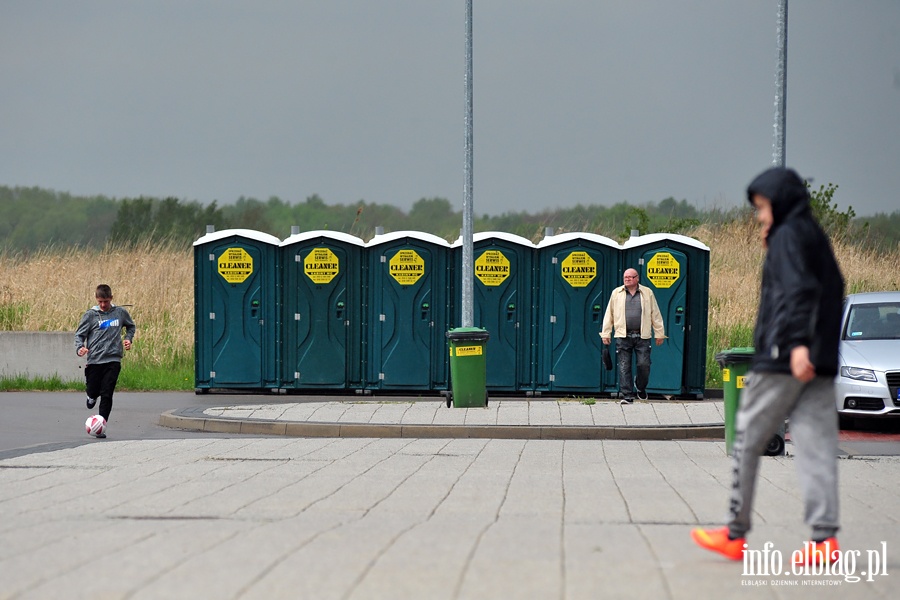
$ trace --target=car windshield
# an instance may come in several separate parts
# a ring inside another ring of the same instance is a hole
[[[863,304],[851,306],[843,333],[844,340],[900,339],[900,301],[891,303]]]

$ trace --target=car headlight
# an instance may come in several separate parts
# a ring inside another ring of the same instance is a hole
[[[842,366],[840,370],[841,376],[855,380],[877,382],[876,376],[873,370],[847,366]]]

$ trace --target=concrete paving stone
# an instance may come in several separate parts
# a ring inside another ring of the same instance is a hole
[[[339,423],[369,423],[380,407],[376,402],[362,401],[346,402],[346,411],[341,415]]]
[[[630,427],[649,426],[659,426],[660,422],[650,402],[637,400],[632,405],[619,405],[624,416],[625,424]]]
[[[639,523],[648,522],[663,522],[696,523],[696,517],[692,510],[672,488],[663,475],[653,465],[644,450],[644,444],[652,444],[658,442],[639,442],[635,445],[627,442],[610,442],[603,447],[615,480],[627,506],[630,521]]]
[[[480,425],[493,425],[497,424],[497,418],[498,410],[495,404],[487,407],[477,407],[465,408],[465,424],[477,426]]]
[[[462,580],[458,598],[465,599],[501,598],[514,596],[509,582],[516,582],[514,588],[530,598],[543,598],[560,597],[563,588],[561,542],[561,521],[554,516],[532,515],[501,515],[480,537]]]
[[[180,598],[215,597],[254,598],[636,598],[887,598],[896,595],[891,576],[830,589],[777,587],[771,577],[764,588],[748,589],[741,566],[696,547],[689,539],[690,528],[720,519],[727,505],[730,465],[721,442],[575,440],[239,438],[231,439],[116,441],[0,460],[0,573],[0,598]],[[900,458],[839,460],[843,528],[841,548],[865,552],[886,543],[890,575],[900,568],[894,549],[900,546],[900,530],[893,509],[899,484]],[[787,556],[807,538],[793,457],[762,458],[751,548],[770,542]],[[83,469],[88,461],[100,468]]]
[[[590,426],[594,424],[592,412],[589,406],[582,403],[582,401],[573,400],[571,401],[561,401],[558,403],[560,410],[560,420],[562,425],[567,426]]]
[[[282,418],[289,421],[305,421],[309,420],[314,412],[319,408],[321,403],[303,402],[305,403],[292,403],[286,406]],[[351,402],[349,408],[352,409],[356,407],[355,403]]]
[[[258,408],[250,415],[249,419],[270,420],[276,420],[281,419],[288,408],[287,406],[279,404],[274,404],[272,405],[265,405]]]
[[[432,424],[437,425],[464,425],[466,417],[466,409],[453,407],[447,408],[445,403],[443,407],[436,411],[433,419]]]
[[[513,425],[528,425],[529,419],[528,403],[519,401],[496,400],[492,400],[490,404],[492,405],[496,404],[497,408],[497,423]]]
[[[694,402],[684,403],[683,405],[688,415],[689,421],[692,424],[724,423],[724,416],[720,410],[721,403],[717,402],[702,401],[700,402]]]
[[[662,402],[657,401],[648,403],[656,417],[657,422],[661,425],[672,423],[691,423],[690,417],[684,403],[678,402]]]
[[[265,577],[273,567],[323,532],[338,526],[346,518],[340,515],[302,514],[295,517],[275,522],[247,522],[251,527],[228,542],[212,547],[208,550],[185,558],[160,577],[135,592],[134,598],[152,600],[159,598],[196,598],[198,573],[216,573],[217,577],[205,579],[202,588],[202,596],[209,598],[244,598],[253,597],[253,586]],[[270,598],[298,598],[291,589],[284,587]],[[235,545],[248,549],[243,552],[235,552]]]
[[[326,402],[318,405],[316,409],[307,420],[311,422],[336,423],[340,422],[342,415],[349,409],[347,404],[339,402]]]
[[[263,404],[244,404],[240,405],[218,407],[206,409],[204,413],[210,416],[216,417],[239,418],[250,418],[253,413],[267,405]]]
[[[404,532],[380,554],[349,594],[350,600],[393,600],[397,598],[427,598],[435,600],[458,598],[459,586],[477,539],[493,520],[493,515],[473,511],[473,514],[437,514]],[[405,573],[403,577],[396,577],[397,572]]]
[[[561,425],[560,409],[556,401],[538,400],[536,401],[528,401],[529,419],[529,425],[535,426],[550,425]]]
[[[562,472],[565,500],[565,518],[567,522],[577,523],[612,522],[616,523],[627,522],[629,518],[627,507],[623,497],[616,484],[606,458],[604,447],[611,442],[581,441],[568,441],[564,443]]]
[[[403,421],[404,414],[410,410],[413,405],[413,401],[385,401],[379,403],[377,409],[370,422],[374,423],[391,424],[400,425]]]
[[[636,598],[670,598],[666,584],[657,567],[646,568],[656,562],[653,550],[637,525],[618,523],[606,523],[601,521],[592,523],[566,524],[563,550],[565,554],[565,590],[553,597],[583,600],[602,598],[629,600]]]
[[[436,413],[442,409],[446,410],[445,400],[441,399],[433,402],[415,402],[403,416],[402,424],[429,425],[433,423]]]
[[[594,425],[622,426],[626,425],[626,421],[623,409],[618,403],[618,401],[599,401],[590,407]]]
[[[66,584],[71,585],[77,597],[91,597],[81,591],[97,593],[91,584],[98,572],[92,566],[96,559],[114,555],[129,552],[131,547],[151,534],[144,529],[130,527],[127,523],[116,520],[103,520],[101,516],[86,516],[79,531],[67,531],[45,545],[3,561],[3,572],[16,577],[4,577],[3,592],[11,597],[17,596],[25,598],[47,598],[74,597],[62,591]],[[185,542],[182,551],[189,552],[194,548]],[[46,569],[47,565],[52,565],[52,570]]]

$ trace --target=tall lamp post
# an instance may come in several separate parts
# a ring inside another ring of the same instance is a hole
[[[473,153],[474,149],[473,134],[473,65],[472,42],[473,0],[466,0],[466,31],[465,54],[466,69],[465,78],[465,148],[463,214],[462,233],[461,314],[461,327],[472,327],[474,323],[473,283],[474,278],[473,251]]]
[[[778,56],[776,68],[775,120],[774,127],[775,137],[773,151],[773,165],[785,167],[786,130],[787,64],[788,20],[788,0],[780,0],[777,21],[777,30]]]

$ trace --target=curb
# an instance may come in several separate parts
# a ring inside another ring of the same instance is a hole
[[[259,435],[278,435],[292,437],[373,438],[486,438],[509,439],[582,440],[673,440],[698,439],[724,439],[724,424],[709,424],[666,426],[571,426],[553,425],[543,426],[521,425],[462,425],[386,424],[307,422],[291,422],[272,420],[257,420],[218,418],[191,415],[179,410],[172,410],[161,414],[159,425],[167,428],[216,433]]]

